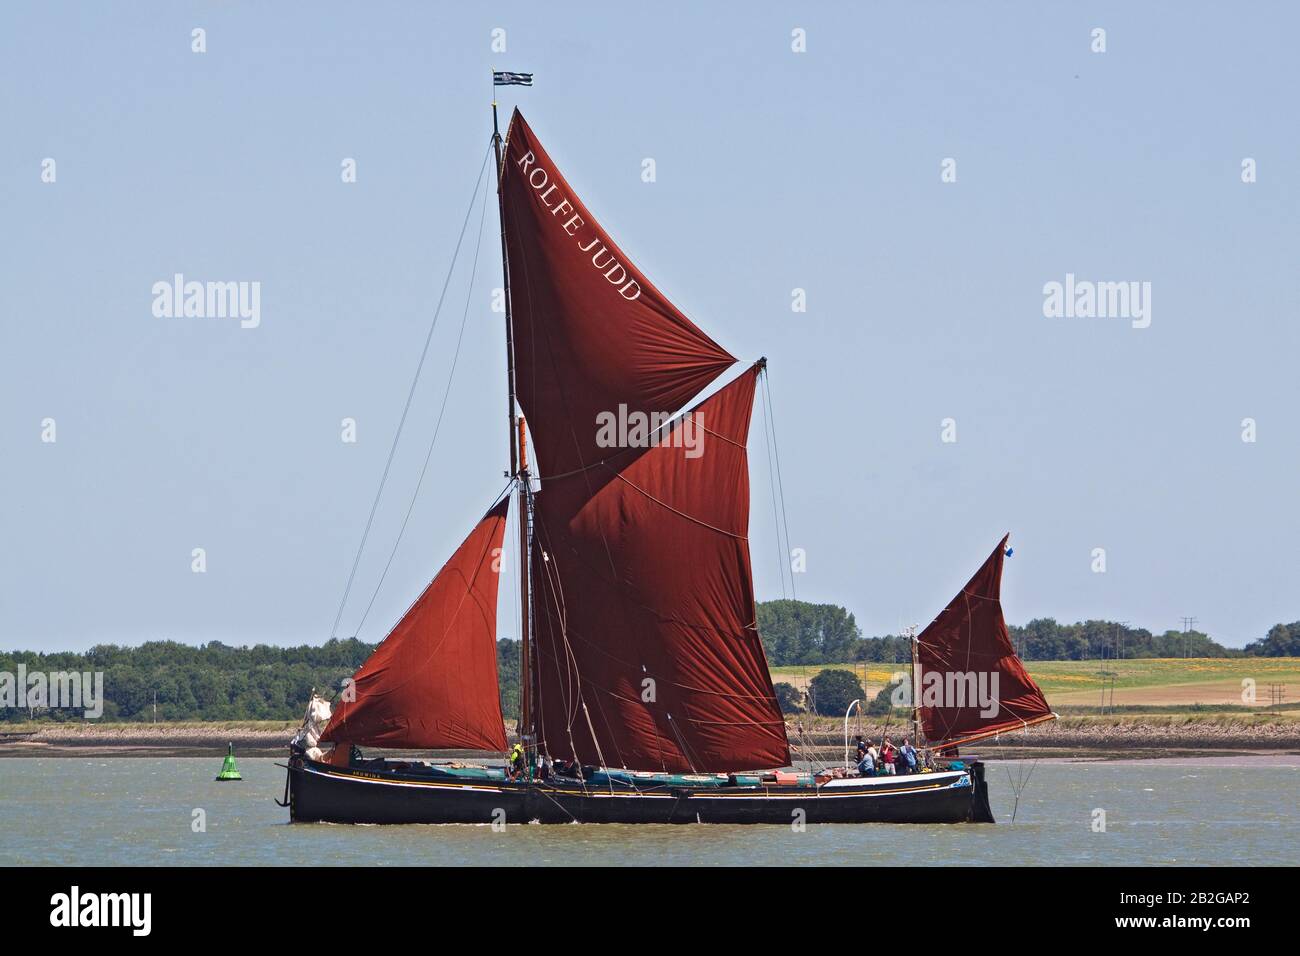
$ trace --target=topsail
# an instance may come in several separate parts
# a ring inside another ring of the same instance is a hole
[[[596,416],[626,406],[629,413],[674,413],[737,361],[671,304],[608,236],[557,168],[517,109],[508,128],[501,183],[512,309],[518,399],[526,414],[542,474],[556,476],[594,465],[609,455],[597,442]]]

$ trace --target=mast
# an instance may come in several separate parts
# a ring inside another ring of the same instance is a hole
[[[493,145],[497,178],[498,206],[502,260],[507,359],[509,475],[515,479],[518,497],[520,564],[521,651],[520,682],[520,714],[517,730],[526,749],[531,748],[533,737],[531,645],[531,543],[532,517],[530,480],[526,461],[525,422],[517,411],[515,358],[504,200],[501,188],[502,174],[502,138],[500,134],[494,75],[492,108],[493,120]]]
[[[516,445],[516,406],[515,364],[511,310],[509,270],[504,215],[504,198],[501,191],[502,157],[502,139],[499,132],[498,111],[494,85],[494,92],[492,104],[493,124],[493,143],[497,181],[498,203],[502,260],[507,359],[508,419],[508,439],[510,466],[509,476],[518,476],[518,451]]]
[[[921,678],[917,650],[917,625],[913,625],[905,629],[909,639],[912,666],[911,670],[912,690],[912,735],[913,746],[919,748],[921,742],[920,723],[919,717],[920,711],[920,690]]]
[[[525,748],[529,779],[531,779],[536,738],[534,722],[532,657],[531,570],[533,519],[533,504],[527,458],[526,423],[522,416],[517,416],[518,432],[519,474],[517,480],[518,489],[519,543],[521,557],[520,596],[521,619],[520,736]]]

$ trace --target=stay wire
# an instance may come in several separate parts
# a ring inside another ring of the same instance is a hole
[[[453,253],[433,317],[416,368],[368,517],[331,630],[331,637],[335,637],[353,585],[360,562],[395,455],[406,419],[412,403],[429,348],[451,280],[463,241],[492,151],[488,145]]]
[[[422,488],[445,414],[458,362],[473,294],[486,213],[488,191],[484,190],[481,215],[466,295],[466,300],[444,392],[432,436],[430,440],[418,479],[391,550],[369,602],[355,630],[359,634],[376,600],[392,564]]]

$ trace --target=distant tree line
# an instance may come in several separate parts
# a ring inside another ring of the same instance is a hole
[[[151,641],[136,647],[98,645],[83,653],[0,652],[0,672],[16,673],[18,664],[24,664],[28,672],[104,672],[104,721],[153,721],[155,701],[158,721],[195,720],[290,720],[302,717],[313,687],[325,693],[337,688],[369,655],[375,646],[352,639],[332,639],[319,646],[276,647],[265,645],[237,647],[214,641],[197,647],[172,641]],[[0,720],[20,721],[36,715],[26,708],[0,708]],[[51,710],[40,715],[55,720],[81,720],[82,711]]]
[[[1277,624],[1271,628],[1265,638],[1250,643],[1245,646],[1243,653],[1247,656],[1274,657],[1293,657],[1300,656],[1300,621],[1287,624]]]
[[[104,672],[104,701],[102,720],[151,722],[156,714],[158,721],[278,720],[293,721],[302,717],[313,689],[327,697],[333,696],[374,650],[375,645],[352,639],[331,639],[322,645],[234,647],[215,641],[197,647],[170,641],[148,642],[135,648],[101,644],[84,653],[0,652],[0,673],[16,674],[21,663],[28,673]],[[518,711],[519,664],[518,641],[500,641],[497,648],[503,712],[508,716]],[[57,720],[82,720],[82,711],[0,707],[0,722],[18,722],[34,718]]]
[[[1300,622],[1274,625],[1265,637],[1240,649],[1224,647],[1200,631],[1168,630],[1158,634],[1118,622],[1100,620],[1063,624],[1049,618],[1039,618],[1023,626],[1009,626],[1009,634],[1018,654],[1025,660],[1074,660],[1199,657],[1300,656]],[[813,665],[858,662],[907,663],[912,653],[906,635],[863,636],[852,614],[841,606],[786,600],[758,603],[756,619],[770,666]]]
[[[172,641],[149,642],[134,648],[100,644],[83,653],[0,652],[0,673],[16,674],[20,662],[30,672],[104,672],[104,720],[145,721],[157,720],[298,720],[313,689],[331,697],[373,651],[375,645],[352,639],[332,639],[321,645],[237,647],[214,641],[197,647]],[[1160,634],[1110,621],[1091,621],[1062,625],[1051,619],[1037,619],[1009,630],[1017,651],[1025,660],[1067,660],[1168,657],[1300,656],[1300,621],[1273,626],[1265,637],[1239,649],[1225,648],[1203,633],[1170,630]],[[904,664],[911,659],[908,638],[897,635],[864,638],[851,613],[838,605],[779,600],[757,605],[759,631],[771,666],[872,662]],[[503,640],[497,643],[501,707],[507,720],[512,720],[519,707],[519,641]],[[828,677],[816,698],[830,712],[862,692],[840,677]],[[81,720],[81,711],[47,710],[0,706],[0,721],[16,722],[30,719]],[[776,688],[784,710],[794,710],[803,702],[792,686]]]

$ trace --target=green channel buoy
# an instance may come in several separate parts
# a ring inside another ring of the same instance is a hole
[[[228,753],[224,759],[222,769],[215,779],[216,782],[225,781],[240,781],[242,778],[237,768],[233,752],[233,743],[229,743]]]

